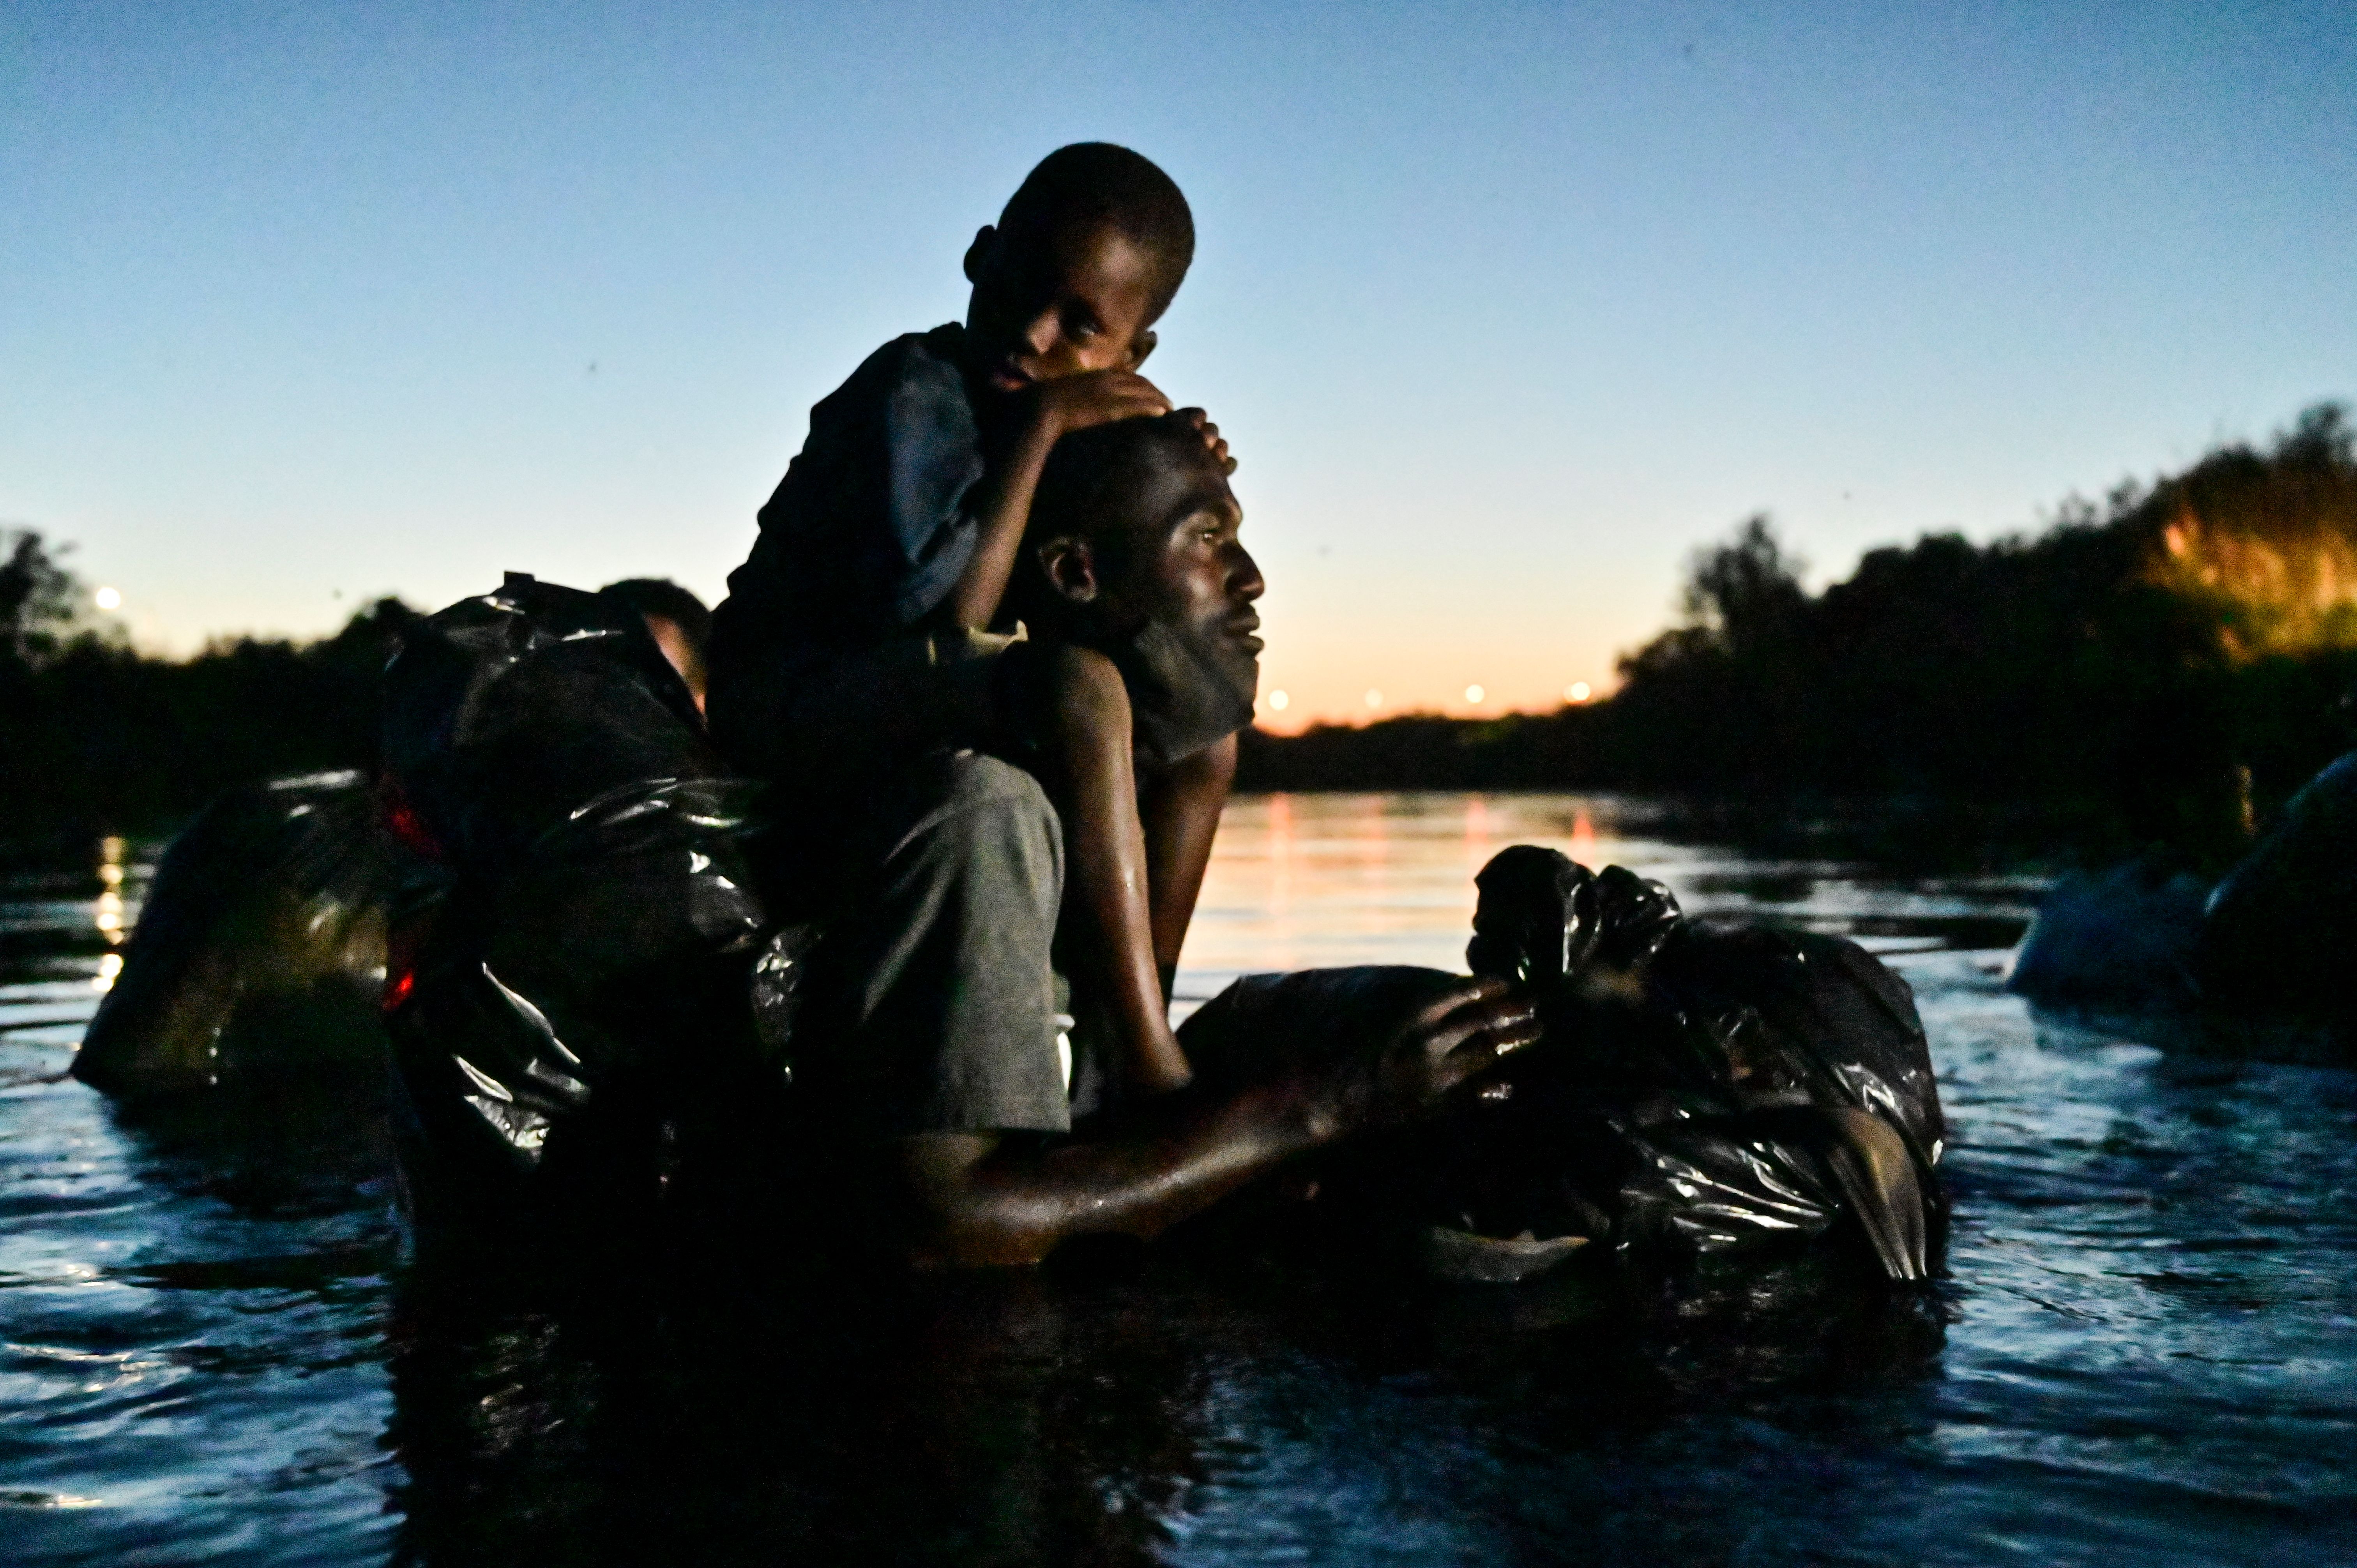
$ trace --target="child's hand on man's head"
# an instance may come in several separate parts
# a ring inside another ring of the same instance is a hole
[[[1200,407],[1189,407],[1178,411],[1197,428],[1203,437],[1206,446],[1220,464],[1223,473],[1232,475],[1236,470],[1238,461],[1231,455],[1228,442],[1220,434],[1219,427],[1209,420],[1207,411]]]
[[[1056,378],[1036,383],[1029,391],[1034,400],[1034,418],[1052,437],[1127,418],[1161,416],[1171,411],[1168,398],[1151,382],[1130,370],[1108,369]]]

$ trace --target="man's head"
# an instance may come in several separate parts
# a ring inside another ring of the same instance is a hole
[[[1114,658],[1131,681],[1141,736],[1148,739],[1157,722],[1200,744],[1248,723],[1262,644],[1255,604],[1265,585],[1258,568],[1239,540],[1241,512],[1220,466],[1190,420],[1176,414],[1119,421],[1068,435],[1057,444],[1042,474],[1009,602],[1042,635],[1100,649]]]
[[[1139,154],[1106,143],[1082,143],[1058,149],[1033,169],[1006,205],[997,225],[981,228],[964,258],[964,274],[973,285],[967,323],[977,371],[994,389],[1009,393],[1039,381],[1094,371],[1136,369],[1156,344],[1151,326],[1168,306],[1191,263],[1194,241],[1191,215],[1182,193],[1163,171]]]

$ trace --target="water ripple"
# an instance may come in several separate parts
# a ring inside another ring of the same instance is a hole
[[[1906,879],[1827,863],[1772,862],[1650,838],[1644,811],[1606,799],[1359,796],[1241,801],[1223,828],[1178,993],[1200,1001],[1237,972],[1324,962],[1458,963],[1478,865],[1517,839],[1583,846],[1674,884],[1698,912],[1784,919],[1867,941],[1916,988],[1954,1130],[1949,1275],[1925,1298],[1866,1301],[1796,1264],[1629,1300],[1579,1278],[1534,1292],[1427,1296],[1337,1282],[1206,1280],[1180,1270],[956,1283],[898,1305],[770,1299],[616,1326],[413,1269],[387,1224],[382,1129],[329,1120],[274,1155],[122,1117],[58,1073],[95,1002],[101,914],[84,870],[13,883],[0,908],[0,1558],[11,1563],[738,1561],[2072,1564],[2357,1562],[2357,1075],[2179,1059],[2120,1034],[2055,1027],[1999,990],[2005,951],[2038,893],[2022,878]]]

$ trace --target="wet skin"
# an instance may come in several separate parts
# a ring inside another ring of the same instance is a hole
[[[920,1267],[1037,1263],[1068,1238],[1091,1232],[1151,1237],[1292,1157],[1365,1129],[1429,1115],[1449,1090],[1538,1033],[1530,1006],[1496,982],[1467,982],[1415,1014],[1369,1054],[1227,1096],[1184,1088],[1110,1120],[1083,1137],[1049,1147],[989,1133],[935,1133],[901,1139],[891,1147],[886,1234],[900,1255]],[[1213,452],[1190,441],[1151,443],[1148,460],[1111,488],[1117,511],[1039,541],[1056,637],[1096,639],[1155,623],[1247,670],[1256,661],[1260,573],[1237,536],[1242,518]],[[1147,854],[1161,864],[1154,923],[1157,959],[1174,965],[1201,878],[1234,758],[1232,739],[1140,784],[1141,800],[1166,805]]]
[[[1219,464],[1210,454],[1178,441],[1158,441],[1141,449],[1138,461],[1127,465],[1108,503],[1113,514],[1048,531],[1036,544],[1042,575],[1070,610],[1057,635],[1094,645],[1116,641],[1157,622],[1211,654],[1222,665],[1248,678],[1264,646],[1254,604],[1265,590],[1265,579],[1239,537],[1243,516]]]
[[[1340,1065],[1225,1097],[1185,1090],[1148,1103],[1092,1135],[1045,1148],[988,1133],[925,1134],[899,1140],[891,1154],[894,1206],[885,1215],[889,1240],[906,1261],[920,1268],[1034,1264],[1071,1237],[1094,1233],[1151,1238],[1291,1158],[1361,1131],[1415,1120],[1435,1112],[1453,1088],[1494,1066],[1501,1055],[1534,1040],[1538,1027],[1528,1005],[1494,980],[1457,985],[1405,1020],[1373,1053]]]
[[[1242,512],[1215,455],[1176,443],[1156,447],[1157,457],[1129,474],[1120,499],[1123,514],[1094,534],[1077,531],[1055,532],[1037,543],[1042,576],[1069,609],[1070,621],[1055,632],[1076,642],[1105,646],[1153,622],[1177,632],[1249,690],[1263,645],[1255,604],[1266,585],[1241,539]],[[1154,955],[1166,997],[1208,864],[1214,832],[1236,768],[1236,739],[1232,736],[1167,768],[1140,766],[1136,788],[1145,841]]]
[[[1168,399],[1135,371],[1156,344],[1150,326],[1175,285],[1162,258],[1108,223],[1079,220],[1031,231],[979,230],[963,264],[973,288],[968,313],[967,367],[991,450],[974,503],[979,525],[973,554],[942,610],[954,624],[979,630],[997,621],[1049,454],[1063,435],[1106,423],[1169,413]],[[1152,862],[1131,755],[1130,711],[1116,674],[1101,660],[1071,649],[1057,655],[1040,774],[1064,821],[1078,923],[1078,977],[1103,1000],[1121,1038],[1120,1070],[1136,1087],[1155,1092],[1183,1086],[1189,1070],[1167,1022],[1167,980],[1177,949],[1167,921],[1155,919]],[[1194,793],[1157,799],[1160,819],[1201,814],[1204,789],[1224,799],[1224,778],[1196,778]],[[1222,463],[1230,462],[1217,431],[1193,411],[1202,445]],[[1166,832],[1160,834],[1165,858],[1184,856]]]

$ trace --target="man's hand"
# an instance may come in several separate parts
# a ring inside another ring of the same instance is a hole
[[[1534,1007],[1498,979],[1479,979],[1455,985],[1409,1016],[1365,1067],[1361,1113],[1366,1125],[1381,1125],[1413,1120],[1434,1110],[1453,1089],[1493,1067],[1503,1055],[1536,1040],[1541,1033]]]
[[[881,1232],[908,1262],[921,1266],[1021,1265],[1039,1262],[1069,1236],[1089,1232],[1152,1237],[1287,1160],[1367,1127],[1407,1122],[1435,1112],[1448,1094],[1540,1034],[1532,1005],[1494,979],[1458,982],[1402,1022],[1379,1051],[1326,1073],[1308,1073],[1232,1093],[1182,1090],[1110,1115],[1127,1121],[1088,1136],[1048,1144],[990,1133],[929,1133],[896,1141],[886,1185],[889,1197]]]
[[[1158,416],[1171,412],[1168,398],[1150,381],[1135,372],[1122,370],[1103,370],[1039,382],[1032,389],[1034,425],[1051,446],[1054,439],[1072,432],[1128,418]]]
[[[1228,443],[1221,435],[1218,426],[1209,421],[1207,411],[1199,407],[1189,407],[1178,411],[1194,424],[1204,439],[1207,447],[1221,466],[1223,473],[1232,475],[1237,468],[1236,459],[1231,455]]]

